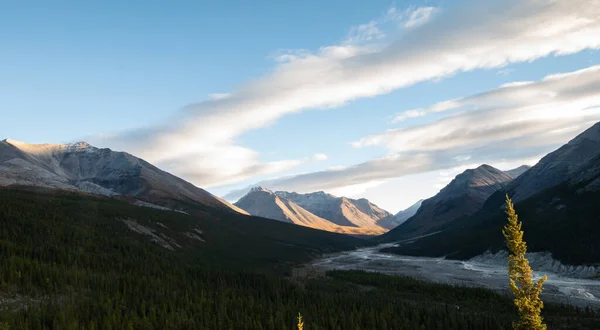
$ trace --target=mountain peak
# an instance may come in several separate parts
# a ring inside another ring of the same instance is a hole
[[[476,168],[467,170],[464,172],[468,172],[479,175],[492,174],[502,173],[502,171],[494,167],[487,164],[482,164]]]
[[[261,192],[274,193],[271,190],[264,188],[261,186],[255,186],[257,187],[252,187],[249,192],[250,193],[257,192]]]
[[[504,172],[511,176],[511,177],[516,178],[520,176],[520,175],[524,173],[532,167],[528,165],[521,165],[519,167],[505,171]]]
[[[487,164],[485,164],[473,169],[468,169],[456,176],[453,181],[442,190],[464,189],[468,187],[479,187],[483,186],[494,185],[499,182],[503,182],[513,180],[510,176],[504,172]]]
[[[423,201],[414,214],[387,235],[385,240],[393,240],[408,235],[419,235],[431,233],[443,228],[453,221],[465,215],[473,214],[481,208],[487,198],[497,191],[505,187],[509,182],[513,180],[511,176],[489,165],[485,164],[473,169],[469,169],[458,175],[436,195]]]
[[[584,140],[590,140],[596,142],[600,142],[600,122],[598,122],[568,142],[569,145],[571,145],[579,143]]]
[[[157,205],[168,206],[175,204],[194,202],[208,206],[245,213],[240,209],[217,197],[136,157],[123,152],[115,152],[108,149],[98,149],[83,141],[65,144],[30,144],[6,138],[0,148],[0,186],[21,185],[76,191],[109,196],[117,195],[132,196]]]
[[[72,143],[64,144],[51,144],[47,143],[43,144],[32,144],[11,139],[8,138],[3,140],[3,142],[7,143],[25,152],[32,154],[49,154],[57,152],[92,152],[98,149],[84,141],[81,141]]]

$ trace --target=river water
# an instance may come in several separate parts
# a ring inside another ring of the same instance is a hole
[[[312,267],[323,270],[337,269],[346,270],[355,269],[397,275],[403,275],[435,282],[488,288],[492,290],[509,294],[507,268],[505,263],[499,264],[496,258],[486,258],[478,257],[467,261],[449,260],[442,258],[414,257],[382,253],[378,251],[383,248],[392,246],[395,244],[386,244],[378,246],[348,251],[327,255],[311,262]],[[582,278],[571,271],[563,270],[537,272],[532,261],[532,267],[536,278],[546,274],[548,279],[544,286],[542,297],[544,301],[570,304],[575,306],[600,308],[600,280],[588,278]]]

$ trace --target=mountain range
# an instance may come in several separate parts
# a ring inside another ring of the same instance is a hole
[[[503,211],[505,195],[509,195],[516,203],[517,210],[522,217],[531,251],[547,251],[565,263],[600,263],[600,248],[596,239],[600,234],[600,207],[596,201],[600,196],[600,122],[591,127],[561,147],[545,156],[533,167],[523,166],[505,172],[485,164],[457,175],[450,183],[434,196],[416,203],[407,209],[393,215],[367,200],[339,197],[323,192],[301,194],[293,192],[277,191],[256,187],[234,204],[230,203],[162,170],[143,160],[127,153],[94,147],[84,142],[68,144],[29,144],[7,139],[0,142],[0,186],[17,187],[34,187],[97,195],[123,200],[135,205],[211,216],[217,212],[220,218],[236,215],[239,220],[248,215],[326,231],[355,235],[380,235],[373,240],[379,242],[406,242],[385,251],[396,253],[459,258],[473,257],[486,251],[497,251],[504,248],[501,229],[505,221]]]
[[[394,216],[390,213],[380,208],[376,205],[363,198],[359,199],[353,199],[345,197],[338,197],[321,191],[313,193],[302,194],[279,191],[274,193],[279,196],[287,199],[303,207],[318,216],[325,218],[334,223],[342,226],[361,227],[381,227],[385,229],[391,229],[385,226],[392,221],[393,223]]]
[[[515,206],[521,220],[530,251],[544,251],[552,253],[553,257],[566,264],[595,264],[600,262],[600,247],[597,239],[600,235],[600,207],[597,202],[600,197],[600,123],[597,123],[561,147],[545,156],[535,165],[514,179],[495,186],[498,190],[491,194],[475,212],[458,214],[447,221],[445,225],[440,227],[430,227],[429,236],[385,251],[396,253],[431,256],[444,256],[448,258],[470,258],[488,251],[496,252],[504,248],[504,240],[501,234],[501,230],[506,221],[503,210],[505,206],[504,199],[507,194],[516,202]],[[393,241],[411,236],[410,227],[401,225],[394,230],[381,237],[381,241]],[[438,207],[466,207],[470,200],[466,199],[442,205]],[[405,224],[415,223],[414,227],[420,228],[417,223],[420,219],[418,213]],[[421,208],[425,208],[425,201]]]
[[[394,216],[365,200],[354,200],[343,197],[337,197],[321,192],[310,194],[302,194],[283,192],[274,192],[261,187],[254,187],[234,205],[248,212],[252,215],[281,221],[323,230],[349,234],[364,235],[376,235],[384,233],[386,229],[378,225],[377,221]]]

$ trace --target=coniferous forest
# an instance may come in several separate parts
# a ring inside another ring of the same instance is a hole
[[[294,329],[298,312],[302,314],[306,329],[509,329],[517,316],[510,298],[487,290],[428,283],[414,279],[355,271],[330,271],[323,276],[300,278],[290,276],[294,267],[322,253],[349,249],[370,243],[359,239],[246,216],[221,214],[205,209],[197,209],[189,215],[134,206],[120,200],[64,193],[1,189],[0,194],[0,321],[11,329]],[[600,329],[600,314],[594,311],[547,304],[543,312],[550,329]],[[128,224],[138,224],[151,231],[153,235],[129,229]]]

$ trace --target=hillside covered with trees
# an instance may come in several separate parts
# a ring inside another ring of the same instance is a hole
[[[80,195],[1,189],[0,194],[0,318],[13,329],[293,329],[297,314],[301,311],[307,329],[508,329],[516,316],[509,298],[481,289],[460,288],[423,282],[418,280],[352,271],[332,271],[325,276],[291,281],[288,277],[292,267],[318,254],[352,248],[364,242],[360,240],[282,223],[244,216],[216,217],[205,209],[203,217],[133,206],[118,200]],[[593,312],[549,305],[545,310],[547,323],[570,329],[598,328],[600,316]],[[167,250],[157,238],[130,229],[124,219],[148,229],[174,247]],[[197,236],[188,235],[194,229]]]

